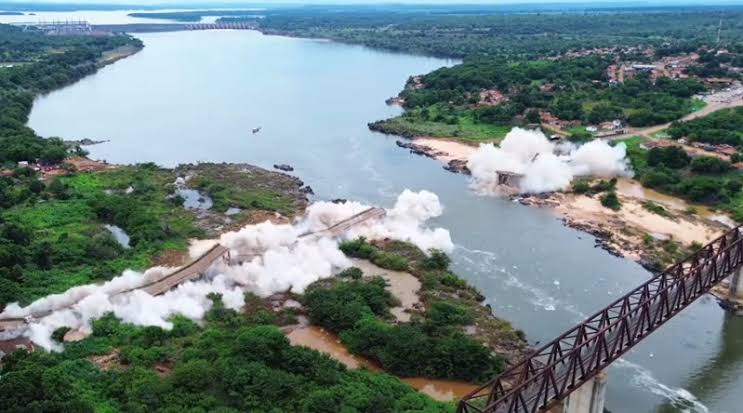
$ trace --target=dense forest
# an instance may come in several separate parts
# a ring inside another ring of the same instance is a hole
[[[305,347],[293,346],[275,324],[282,324],[281,318],[292,318],[291,314],[277,314],[264,309],[251,313],[240,313],[224,308],[219,296],[213,296],[214,305],[207,315],[204,328],[184,318],[175,317],[173,330],[166,331],[158,327],[137,327],[122,323],[110,315],[94,322],[93,335],[80,342],[67,344],[64,353],[32,352],[18,351],[3,359],[0,384],[0,410],[11,412],[91,412],[95,411],[162,412],[236,412],[377,413],[394,412],[441,413],[454,411],[451,405],[436,402],[389,375],[362,370],[351,370],[327,356]],[[260,300],[248,294],[249,304]]]
[[[350,11],[343,8],[331,11],[320,7],[267,11],[264,18],[256,20],[263,32],[304,37],[319,37],[396,51],[462,58],[464,63],[423,75],[401,93],[407,111],[404,116],[370,124],[373,129],[388,133],[404,135],[452,136],[475,141],[499,139],[511,126],[539,122],[539,111],[548,111],[560,119],[591,124],[618,119],[632,126],[640,127],[674,121],[698,107],[689,97],[705,89],[693,76],[739,76],[724,69],[721,64],[743,67],[743,8],[728,8],[722,18],[721,44],[715,44],[721,16],[717,9],[689,10],[675,9],[558,13],[456,13],[444,10],[423,11],[362,9]],[[672,80],[663,77],[657,81],[642,75],[611,88],[606,69],[618,59],[648,63],[665,56],[700,51],[699,63],[689,68],[690,79]],[[613,55],[572,56],[567,53],[599,47],[626,48]],[[507,101],[489,105],[477,105],[482,90],[496,91],[506,96]],[[719,54],[704,46],[727,47],[728,53]],[[644,54],[640,50],[655,50],[654,54]]]
[[[41,33],[25,32],[16,27],[0,24],[0,60],[18,63],[0,70],[0,163],[24,161],[34,162],[38,160],[52,163],[61,161],[66,154],[63,144],[57,139],[42,139],[25,125],[34,97],[74,82],[96,71],[103,52],[127,45],[142,46],[139,40],[126,36],[87,37],[81,36],[47,36]]]
[[[704,117],[685,122],[677,122],[671,125],[668,132],[671,137],[676,139],[685,138],[692,142],[700,142],[714,144],[726,144],[738,147],[743,145],[743,107],[721,110]]]
[[[58,179],[47,186],[40,181],[38,172],[17,163],[22,161],[47,165],[59,164],[67,157],[69,149],[59,138],[43,139],[25,125],[34,97],[71,83],[96,71],[103,52],[125,45],[141,46],[140,41],[127,36],[94,37],[72,36],[59,37],[24,31],[12,26],[0,25],[0,54],[18,63],[13,66],[0,69],[0,163],[4,172],[0,179],[0,307],[11,301],[25,301],[90,280],[94,273],[96,277],[110,277],[113,271],[120,271],[125,263],[104,268],[106,260],[124,253],[101,226],[95,231],[82,231],[90,225],[92,211],[70,207],[78,195]],[[137,253],[130,253],[127,264],[137,260]],[[79,268],[92,263],[85,271]]]
[[[483,59],[474,59],[450,68],[442,68],[420,77],[423,88],[407,88],[401,95],[404,99],[406,109],[423,108],[437,104],[459,106],[475,104],[480,100],[479,91],[483,89],[496,89],[508,95],[508,101],[498,105],[474,109],[474,118],[483,123],[491,123],[505,126],[513,123],[515,117],[523,114],[528,109],[545,109],[563,120],[580,120],[587,123],[596,123],[616,119],[626,120],[631,126],[643,126],[666,122],[678,118],[691,111],[689,98],[705,88],[694,79],[672,80],[664,77],[653,83],[647,75],[641,75],[615,86],[609,86],[606,76],[606,68],[612,62],[605,57],[593,56],[574,59],[508,62]]]
[[[302,346],[293,346],[280,328],[297,325],[297,309],[273,310],[268,300],[245,292],[245,307],[239,312],[225,308],[219,295],[210,295],[213,304],[202,327],[182,317],[174,317],[172,330],[126,325],[110,314],[93,322],[93,335],[76,342],[67,342],[62,353],[18,351],[4,358],[0,373],[0,403],[14,412],[49,411],[126,411],[313,412],[383,413],[388,412],[431,413],[453,412],[453,404],[436,402],[389,375],[364,369],[351,370],[326,355]],[[334,277],[311,285],[304,296],[293,296],[304,304],[312,322],[339,333],[350,350],[380,364],[387,372],[402,376],[418,376],[482,380],[502,370],[505,362],[481,342],[493,337],[502,345],[523,347],[523,333],[492,317],[480,303],[482,296],[449,270],[449,257],[435,250],[428,256],[411,244],[395,242],[379,247],[360,239],[342,244],[342,251],[354,257],[364,257],[385,268],[406,269],[423,281],[422,297],[427,309],[407,323],[394,323],[389,310],[395,301],[381,280],[352,266]],[[462,327],[476,322],[489,337],[476,338],[462,334]],[[59,342],[68,330],[62,327],[53,334]]]
[[[636,9],[622,12],[596,11],[561,13],[459,13],[455,11],[421,12],[374,10],[328,10],[319,7],[265,12],[266,17],[259,20],[262,30],[272,33],[281,33],[304,37],[319,37],[391,50],[461,58],[474,56],[537,57],[554,56],[570,50],[597,47],[647,44],[659,46],[666,42],[675,42],[681,39],[688,42],[715,40],[721,13],[716,9],[686,10],[680,9],[650,10]],[[724,14],[725,41],[731,43],[740,42],[743,37],[743,8],[729,7]]]
[[[628,154],[636,177],[644,186],[677,196],[696,203],[706,204],[726,210],[738,221],[743,221],[743,175],[732,166],[731,162],[714,156],[701,156],[693,158],[680,146],[656,147],[646,150],[639,146],[646,140],[638,137],[624,141],[628,147]],[[693,209],[687,212],[694,213]]]

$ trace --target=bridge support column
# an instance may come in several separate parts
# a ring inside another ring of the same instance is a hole
[[[602,371],[592,379],[570,394],[564,403],[563,413],[603,413],[604,409],[607,383],[607,376],[606,372]]]
[[[729,293],[731,299],[743,299],[743,266],[739,270],[733,273],[730,279],[730,288]]]

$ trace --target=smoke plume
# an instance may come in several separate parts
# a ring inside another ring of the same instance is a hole
[[[521,193],[540,193],[567,189],[574,178],[578,176],[593,176],[602,177],[631,176],[632,172],[626,157],[626,147],[622,142],[613,147],[601,140],[595,140],[580,146],[569,144],[555,144],[549,141],[542,132],[515,128],[506,135],[499,147],[489,144],[481,144],[478,150],[469,159],[467,165],[473,175],[473,187],[479,192],[486,194],[498,194],[501,188],[498,184],[498,172],[507,172],[521,175],[517,190]]]
[[[355,202],[341,203],[319,202],[310,206],[303,217],[293,224],[275,224],[268,222],[247,226],[237,231],[223,234],[218,240],[193,241],[189,253],[193,259],[200,256],[216,243],[229,247],[233,265],[217,260],[203,280],[184,283],[160,296],[152,296],[140,290],[130,291],[175,269],[153,268],[143,273],[127,270],[120,276],[104,284],[75,287],[62,294],[56,294],[40,299],[24,308],[16,304],[8,305],[0,318],[31,317],[26,328],[18,333],[29,337],[37,345],[49,350],[60,350],[62,346],[50,338],[56,328],[67,327],[87,333],[91,332],[91,321],[111,312],[124,321],[136,325],[172,328],[171,317],[178,314],[198,322],[210,308],[212,302],[206,297],[211,293],[221,293],[226,307],[237,310],[244,304],[244,291],[250,291],[262,296],[289,290],[301,294],[308,285],[317,280],[333,276],[336,271],[349,267],[351,263],[338,248],[338,241],[325,234],[306,235],[324,229],[365,210],[368,206]],[[364,236],[371,240],[388,238],[412,242],[425,251],[436,248],[449,252],[454,248],[448,230],[440,228],[431,229],[423,227],[426,221],[441,214],[443,209],[436,195],[428,191],[414,192],[405,190],[384,217],[360,223],[337,238],[348,239]]]

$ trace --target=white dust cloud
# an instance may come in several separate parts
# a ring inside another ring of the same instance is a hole
[[[319,202],[309,206],[304,217],[293,224],[275,224],[268,222],[247,226],[237,231],[223,234],[219,240],[194,241],[189,252],[192,258],[200,256],[217,242],[229,248],[232,262],[216,260],[204,280],[186,282],[160,296],[152,296],[142,291],[129,291],[176,269],[153,268],[143,274],[128,270],[118,277],[102,285],[86,285],[40,299],[24,308],[12,303],[0,314],[0,318],[27,318],[28,324],[16,333],[29,337],[35,344],[48,350],[60,350],[62,346],[51,339],[52,332],[61,326],[85,332],[91,332],[91,321],[111,311],[123,321],[138,325],[171,328],[170,318],[177,314],[199,322],[212,304],[207,295],[211,293],[220,293],[227,308],[238,309],[244,304],[244,291],[250,291],[262,296],[290,290],[301,294],[308,285],[317,280],[330,277],[338,270],[350,266],[350,262],[338,248],[338,240],[326,234],[306,235],[322,230],[369,208],[361,203],[351,202],[341,203]],[[434,248],[449,252],[454,248],[448,231],[441,228],[430,229],[423,226],[426,221],[442,214],[443,209],[436,195],[428,191],[414,192],[405,190],[384,217],[367,221],[354,226],[337,238],[350,239],[363,236],[369,239],[394,239],[412,242],[425,251]]]
[[[513,128],[497,148],[492,144],[481,144],[479,148],[469,159],[467,165],[473,175],[473,186],[478,192],[486,194],[498,194],[501,188],[498,184],[498,171],[522,175],[517,184],[519,193],[540,193],[567,189],[574,178],[580,176],[612,177],[621,176],[632,176],[632,172],[626,156],[626,147],[622,142],[613,147],[603,140],[595,140],[579,146],[567,143],[555,144],[549,141],[542,132],[517,128]]]

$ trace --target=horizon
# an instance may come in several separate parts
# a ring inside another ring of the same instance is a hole
[[[149,8],[170,7],[234,7],[300,5],[331,6],[347,5],[352,6],[404,6],[408,5],[425,6],[485,6],[495,8],[501,6],[524,5],[536,6],[565,5],[607,6],[626,7],[650,7],[695,6],[699,7],[714,6],[743,5],[743,0],[717,0],[709,2],[700,2],[689,0],[665,0],[637,1],[597,0],[592,1],[580,0],[501,0],[496,3],[491,0],[396,0],[392,1],[348,0],[290,0],[268,1],[222,0],[85,0],[49,0],[39,1],[17,0],[0,1],[0,7],[7,5],[35,7],[54,6],[96,6],[111,7],[144,6]]]

